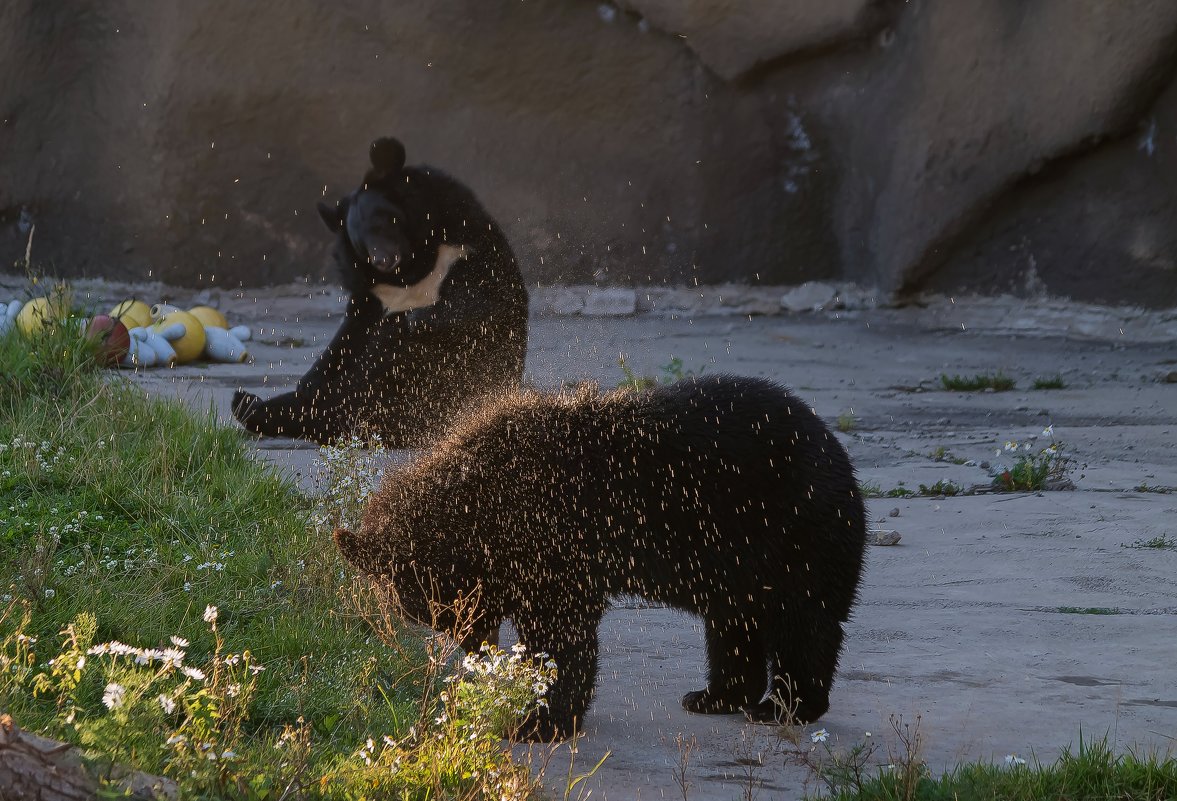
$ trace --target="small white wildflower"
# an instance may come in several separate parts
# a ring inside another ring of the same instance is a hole
[[[1053,436],[1053,423],[1044,428],[1042,432],[1042,436]]]
[[[1006,766],[1018,766],[1026,764],[1026,760],[1014,754],[1007,754],[1004,759]]]
[[[189,678],[198,681],[203,681],[206,677],[204,672],[198,668],[186,666],[179,669],[183,674]]]
[[[221,755],[221,759],[232,759],[236,757],[236,753],[231,750],[225,749]]]
[[[811,742],[815,743],[828,741],[829,734],[826,729],[822,728],[812,733],[811,738]]]
[[[119,708],[123,703],[125,699],[125,686],[112,682],[106,686],[102,699],[105,706],[109,709],[113,710]]]
[[[51,588],[44,589],[44,596],[46,599],[50,599],[54,598],[56,594],[55,590]]]
[[[167,745],[173,745],[185,743],[187,739],[185,735],[181,734],[175,734],[167,739],[166,742]]]
[[[255,675],[265,670],[266,669],[263,665],[253,664],[249,666],[249,668],[252,675]]]
[[[76,671],[81,671],[85,667],[86,661],[86,656],[79,656],[76,666]]]
[[[185,582],[183,586],[183,591],[186,592],[190,592],[192,587],[191,583],[189,582]]]
[[[161,694],[156,698],[161,708],[165,713],[170,714],[175,710],[175,701],[165,694]]]
[[[226,694],[230,697],[237,697],[240,693],[241,688],[240,684],[233,683],[226,686]]]
[[[170,641],[178,648],[185,648],[189,646],[189,642],[187,639],[173,635],[170,637]]]
[[[1006,451],[1016,451],[1018,448],[1018,443],[1015,441],[1006,441],[1004,447]]]
[[[218,617],[218,610],[217,606],[211,604],[206,606],[203,615],[203,620],[207,623],[214,624]]]

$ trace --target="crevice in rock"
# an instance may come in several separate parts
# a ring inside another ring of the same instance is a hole
[[[825,58],[831,58],[849,54],[860,54],[869,50],[876,38],[895,25],[905,6],[904,0],[876,0],[866,7],[850,31],[809,47],[799,48],[758,64],[731,80],[731,84],[742,89],[751,89],[769,76],[779,71]]]

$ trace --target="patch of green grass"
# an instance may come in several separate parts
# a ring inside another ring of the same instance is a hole
[[[955,456],[942,445],[937,447],[927,456],[937,462],[948,462],[953,464],[962,465],[969,461],[965,458]]]
[[[1056,608],[1056,612],[1067,614],[1098,615],[1115,615],[1122,614],[1121,610],[1113,608],[1097,607],[1085,607],[1061,606]]]
[[[1008,391],[1014,389],[1016,385],[1016,381],[999,371],[995,374],[977,374],[971,378],[958,375],[949,376],[941,373],[940,380],[944,390],[973,392],[988,389],[995,391]]]
[[[1056,376],[1035,378],[1032,385],[1033,390],[1057,390],[1066,388],[1066,385],[1060,373],[1055,375]]]
[[[903,498],[912,497],[918,493],[901,486],[884,491],[877,482],[863,482],[859,484],[860,492],[864,498]]]
[[[1173,493],[1173,488],[1171,487],[1155,485],[1150,485],[1143,483],[1134,488],[1135,492],[1144,493],[1169,494]]]
[[[287,798],[437,797],[440,788],[462,797],[495,771],[507,777],[518,771],[495,734],[464,746],[466,731],[430,735],[439,700],[428,689],[440,679],[422,636],[386,615],[366,583],[355,582],[330,538],[330,525],[315,525],[316,508],[289,479],[257,461],[242,431],[219,424],[212,409],[196,414],[177,401],[151,398],[114,371],[99,369],[74,328],[60,324],[35,337],[13,332],[0,337],[0,644],[0,665],[12,665],[14,648],[34,671],[56,653],[74,653],[75,662],[89,644],[116,641],[141,648],[166,649],[174,636],[187,639],[185,665],[222,665],[226,654],[248,655],[249,664],[265,666],[242,683],[170,689],[189,717],[174,719],[160,713],[154,692],[160,677],[99,670],[96,656],[77,680],[57,674],[37,697],[29,692],[37,676],[19,682],[0,668],[0,705],[23,729],[45,732],[150,773],[163,773],[184,763],[178,746],[171,750],[158,738],[127,751],[112,751],[128,732],[140,737],[181,724],[233,738],[234,757],[187,789],[196,797],[270,798],[283,791],[266,784],[268,771],[298,767]],[[421,773],[366,774],[356,761],[368,737],[409,743],[380,753],[424,759]],[[107,709],[112,674],[142,703],[142,726]],[[215,628],[205,624],[209,607],[217,607]],[[274,748],[290,741],[290,758]]]
[[[1122,544],[1122,547],[1137,549],[1150,549],[1177,550],[1177,539],[1169,535],[1161,535],[1148,539],[1139,539],[1130,544]]]
[[[661,384],[671,384],[689,377],[702,375],[706,368],[701,366],[698,371],[685,369],[683,360],[679,357],[673,355],[667,364],[659,366],[660,375],[656,377],[647,375],[637,375],[629,365],[625,355],[621,354],[617,362],[623,374],[623,379],[617,384],[617,388],[635,391],[640,391],[652,388]]]
[[[859,482],[859,491],[864,498],[879,498],[883,497],[881,486],[876,482]]]
[[[919,494],[930,496],[954,496],[960,494],[964,488],[950,481],[940,480],[929,486],[922,484],[919,485]]]
[[[848,412],[839,415],[836,422],[838,430],[843,433],[848,433],[856,428],[857,422],[857,418],[852,412]]]
[[[1085,742],[1081,734],[1077,751],[1066,750],[1054,763],[1044,765],[1032,758],[1027,760],[1011,754],[1000,764],[981,762],[963,764],[935,779],[917,757],[895,757],[887,767],[871,768],[863,757],[866,749],[818,764],[818,771],[829,767],[828,777],[819,773],[831,791],[822,797],[835,801],[1045,801],[1107,801],[1112,798],[1136,801],[1165,801],[1177,797],[1177,760],[1155,754],[1113,753],[1105,738],[1093,743]]]

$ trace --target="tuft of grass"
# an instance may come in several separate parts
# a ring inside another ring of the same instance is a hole
[[[673,355],[667,363],[659,367],[660,374],[656,377],[648,375],[637,375],[628,364],[625,354],[620,354],[618,361],[619,366],[623,374],[622,380],[617,384],[617,388],[635,391],[641,391],[653,388],[661,384],[671,384],[689,377],[702,375],[706,367],[700,367],[697,371],[685,369],[683,360],[679,357]]]
[[[1034,379],[1032,386],[1033,390],[1059,390],[1067,387],[1060,373],[1050,377],[1040,377]]]
[[[1150,549],[1177,550],[1177,538],[1164,534],[1146,540],[1142,539],[1138,539],[1130,544],[1122,544],[1121,547],[1137,549]]]
[[[864,498],[880,498],[884,496],[880,485],[876,482],[859,482],[859,491]]]
[[[1169,494],[1173,493],[1173,488],[1168,486],[1150,485],[1146,483],[1142,483],[1134,488],[1135,492],[1144,493]]]
[[[965,458],[955,456],[942,445],[936,447],[933,451],[928,454],[928,457],[937,462],[948,462],[959,465],[963,465],[969,461]]]
[[[1122,613],[1119,609],[1100,607],[1087,607],[1061,606],[1054,611],[1065,614],[1100,615],[1117,615]]]
[[[990,389],[994,391],[1008,391],[1014,389],[1016,385],[1016,381],[999,371],[995,374],[977,374],[971,378],[958,375],[949,376],[941,373],[940,379],[943,389],[951,391],[961,391],[972,392]]]
[[[963,492],[964,488],[950,481],[940,480],[930,486],[922,484],[919,485],[919,495],[934,496],[954,496]]]
[[[843,433],[848,433],[856,428],[857,424],[857,418],[852,411],[846,413],[840,414],[837,419],[836,424],[839,431]]]

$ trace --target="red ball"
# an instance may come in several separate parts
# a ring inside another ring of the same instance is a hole
[[[130,336],[127,328],[121,321],[106,315],[97,315],[91,320],[86,333],[87,338],[99,341],[98,357],[101,363],[110,366],[117,364],[127,353],[130,347]]]

